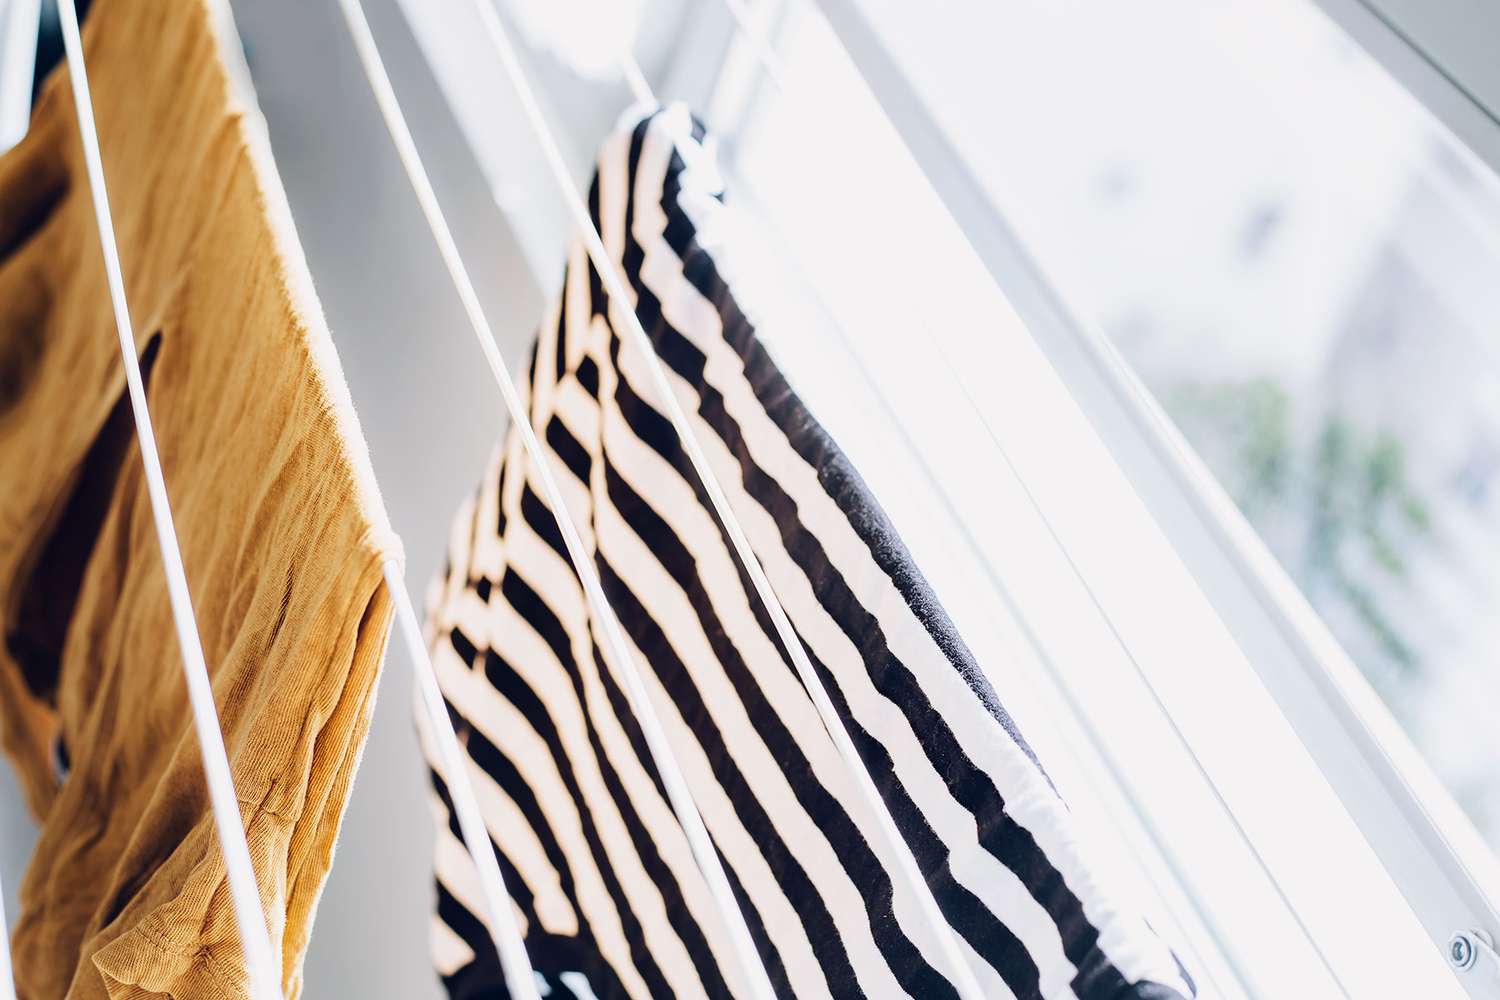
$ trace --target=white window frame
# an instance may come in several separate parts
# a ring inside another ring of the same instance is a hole
[[[1500,173],[1500,5],[1491,0],[1314,0],[1318,5],[1381,63],[1410,92],[1424,103],[1450,130],[1495,171]]]

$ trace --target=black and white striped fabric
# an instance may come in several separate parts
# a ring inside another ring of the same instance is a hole
[[[670,372],[746,532],[988,996],[1180,999],[1194,992],[1179,964],[1127,905],[1104,895],[1054,790],[860,477],[791,390],[742,313],[716,261],[722,189],[701,129],[681,107],[633,119],[604,144],[590,198],[595,221],[637,300],[610,303],[580,244],[571,249],[562,295],[542,324],[529,372],[529,409],[607,590],[646,673],[648,686],[780,996],[955,997],[950,975],[859,794],[744,575],[653,391],[639,351],[617,333],[612,310],[635,307]],[[545,997],[743,997],[727,934],[666,799],[615,665],[596,643],[585,598],[517,435],[511,432],[477,495],[457,516],[447,574],[435,587],[430,620],[437,671],[467,753]],[[437,906],[434,959],[454,998],[504,996],[497,956],[484,929],[476,872],[463,850],[442,775],[435,772]]]

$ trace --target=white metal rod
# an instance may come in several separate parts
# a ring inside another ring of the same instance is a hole
[[[428,715],[465,848],[475,866],[486,911],[485,925],[497,952],[508,994],[518,1000],[540,1000],[539,988],[495,850],[469,777],[465,756],[459,744],[416,615],[397,565],[389,561],[384,568],[388,588],[396,604],[397,618],[412,661],[424,710]],[[390,116],[388,100],[414,156],[416,150],[405,124],[359,0],[340,0],[340,5],[363,68],[405,166],[404,145]],[[423,173],[426,193],[413,177],[418,199],[426,211],[428,197],[435,198]],[[477,298],[473,305],[460,289],[466,310],[477,309]],[[447,260],[447,248],[439,237],[439,247]]]
[[[957,993],[964,1000],[982,1000],[983,994],[950,924],[944,916],[852,740],[742,528],[679,401],[653,343],[631,305],[635,301],[593,223],[583,196],[573,181],[557,141],[543,113],[508,34],[491,0],[475,0],[576,225],[610,298],[620,307],[617,312],[647,363],[659,402],[667,411],[681,443],[760,600],[840,754],[880,826],[903,880],[907,882],[943,953]],[[645,79],[637,67],[627,78]]]
[[[59,14],[97,226],[155,529],[164,565],[165,577],[220,847],[224,858],[233,908],[242,943],[253,1000],[281,1000],[280,977],[260,898],[220,726],[153,430],[124,289],[74,0],[57,0]]]
[[[985,428],[1003,464],[1041,522],[1050,539],[1082,588],[1118,647],[1146,689],[1151,699],[1211,794],[1317,957],[1346,1000],[1351,997],[1343,979],[1296,907],[1279,879],[1231,807],[1154,684],[1067,546],[1045,510],[994,431],[985,422]],[[965,397],[983,423],[983,415],[967,389],[962,388]],[[961,383],[950,359],[944,356],[944,363]]]
[[[787,92],[784,67],[779,58],[775,53],[768,38],[755,25],[751,12],[742,0],[723,0],[742,37],[749,43],[763,70],[778,92],[783,94]]]
[[[694,803],[621,626],[605,594],[589,554],[577,530],[484,312],[425,170],[362,9],[360,0],[340,0],[363,66],[398,153],[513,422],[523,442],[586,595],[610,658],[621,672],[625,690],[673,809],[728,931],[751,994],[766,1000],[775,996],[770,981],[703,820]]]
[[[620,60],[620,69],[635,101],[645,104],[652,105],[657,104],[655,96],[645,76],[637,62],[628,56],[628,48],[625,57]]]
[[[413,666],[420,695],[441,759],[443,774],[468,852],[475,865],[489,918],[487,924],[498,953],[509,996],[518,1000],[539,1000],[538,987],[498,860],[468,774],[466,757],[457,739],[423,635],[398,564],[392,559],[383,566],[386,583],[396,606],[396,619]]]

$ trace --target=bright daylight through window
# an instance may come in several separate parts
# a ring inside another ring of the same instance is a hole
[[[1302,589],[1493,848],[1500,847],[1500,686],[1495,685],[1494,651],[1500,639],[1500,324],[1500,183],[1361,50],[1306,1],[1245,4],[1160,0],[1146,5],[1013,4],[993,62],[995,106],[1015,138],[993,163],[1018,203],[1007,205],[1075,308],[1113,339]],[[1044,73],[1043,63],[1065,48],[1096,68],[1089,78]]]

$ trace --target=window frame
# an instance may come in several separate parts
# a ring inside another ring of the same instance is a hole
[[[1500,173],[1500,63],[1493,56],[1500,47],[1500,7],[1485,0],[1314,0],[1320,8],[1355,40],[1493,170]]]

